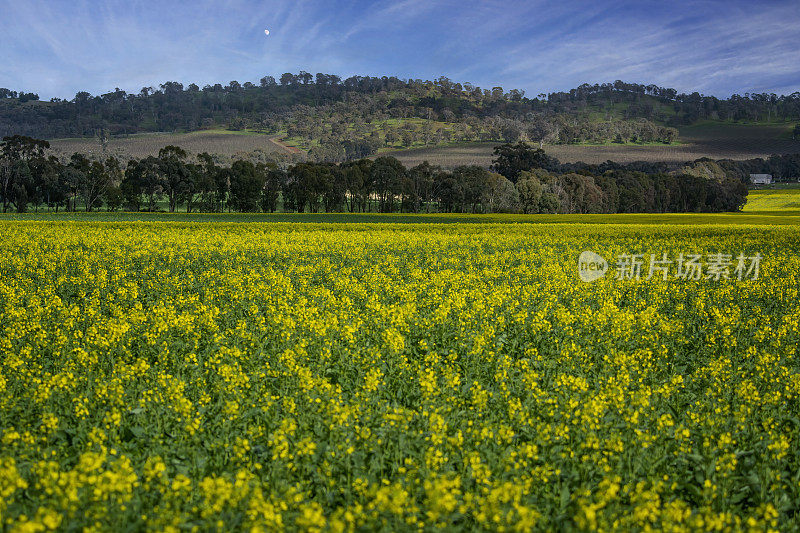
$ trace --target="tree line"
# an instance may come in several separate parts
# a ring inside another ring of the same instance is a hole
[[[733,94],[729,98],[723,99],[697,92],[681,93],[671,88],[665,88],[652,84],[628,83],[618,80],[612,83],[596,84],[583,84],[571,91],[550,93],[546,98],[553,111],[569,114],[587,106],[606,107],[610,108],[617,104],[625,104],[625,116],[655,120],[670,125],[689,125],[701,120],[749,121],[754,122],[788,121],[800,119],[800,91],[783,96],[772,93],[757,93]]]
[[[45,103],[35,94],[0,88],[0,135],[22,134],[41,138],[127,134],[152,131],[191,131],[214,126],[274,131],[294,126],[301,128],[310,108],[326,108],[326,112],[363,117],[368,124],[384,117],[411,116],[457,124],[466,124],[488,118],[545,123],[545,130],[559,142],[613,141],[627,138],[624,130],[602,135],[607,126],[598,128],[590,134],[568,129],[578,121],[584,130],[596,121],[590,111],[606,111],[605,122],[616,123],[630,121],[626,128],[634,128],[642,120],[664,127],[691,123],[704,119],[763,121],[800,119],[800,92],[789,95],[757,94],[736,95],[722,99],[697,93],[685,94],[672,89],[621,82],[581,86],[568,92],[542,93],[533,98],[526,97],[524,91],[499,87],[486,88],[454,82],[445,77],[429,80],[355,76],[343,79],[335,74],[301,72],[297,74],[285,73],[277,79],[267,75],[256,83],[235,81],[203,86],[170,81],[132,93],[119,89],[100,95],[80,91],[71,99],[54,98]],[[474,134],[486,133],[493,140],[516,141],[514,137],[493,135],[491,129],[481,126]],[[627,135],[630,141],[647,135],[648,126],[643,132]]]
[[[456,142],[516,142],[521,140],[538,143],[542,148],[544,144],[605,143],[671,143],[678,139],[678,131],[674,128],[660,126],[646,119],[592,121],[586,118],[570,117],[559,115],[548,116],[532,113],[512,118],[497,116],[480,117],[470,116],[459,119],[447,112],[436,120],[429,120],[429,109],[387,106],[378,102],[365,102],[348,106],[335,104],[316,107],[298,106],[288,119],[277,118],[263,125],[269,133],[286,132],[286,136],[297,139],[300,146],[307,149],[309,160],[320,162],[341,162],[374,155],[380,148],[407,148],[431,146]],[[441,119],[450,121],[442,123]]]
[[[4,137],[0,147],[0,195],[3,212],[37,210],[93,211],[104,207],[109,210],[215,212],[231,211],[248,212],[434,212],[612,213],[617,212],[697,212],[738,210],[745,202],[747,190],[744,180],[733,177],[721,167],[729,162],[714,162],[719,171],[707,176],[691,165],[672,171],[658,164],[620,165],[609,162],[602,165],[562,164],[542,151],[523,142],[496,146],[494,162],[489,169],[469,164],[448,171],[425,162],[409,169],[391,155],[336,164],[303,162],[281,168],[274,162],[233,161],[230,165],[221,164],[217,157],[204,152],[193,158],[178,146],[164,146],[157,155],[122,163],[114,157],[90,158],[80,152],[64,159],[48,154],[49,142],[18,135]]]

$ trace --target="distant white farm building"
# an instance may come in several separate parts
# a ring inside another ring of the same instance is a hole
[[[772,182],[772,174],[750,174],[750,179],[752,184],[758,185],[771,184]]]

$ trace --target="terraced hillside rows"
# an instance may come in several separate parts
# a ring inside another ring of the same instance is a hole
[[[677,163],[692,161],[703,157],[739,160],[800,152],[800,140],[791,139],[791,125],[752,125],[725,123],[709,123],[680,128],[680,144],[544,145],[547,153],[566,163],[580,161],[596,164],[610,160],[622,163],[637,161],[663,161]],[[293,156],[302,155],[302,151],[282,143],[278,137],[255,133],[219,130],[211,130],[180,134],[143,134],[110,138],[107,152],[123,159],[134,157],[140,158],[157,154],[159,149],[169,144],[177,145],[191,153],[209,152],[229,157],[239,153],[261,150],[267,153]],[[391,151],[386,153],[395,156],[406,166],[413,166],[426,161],[446,168],[475,164],[486,167],[492,163],[492,152],[498,142],[470,143]],[[98,140],[90,138],[75,139],[57,139],[49,141],[55,151],[63,155],[70,155],[75,152],[98,153],[102,150]]]
[[[584,145],[545,145],[544,149],[550,155],[565,163],[581,161],[592,164],[599,164],[610,160],[621,163],[640,161],[682,163],[702,158],[742,160],[779,154],[800,153],[800,140],[791,139],[791,125],[748,125],[712,123],[680,128],[680,144],[666,145],[650,144],[646,145],[630,144]],[[488,166],[492,163],[494,143],[475,143],[462,145],[410,150],[392,153],[407,166],[413,166],[426,160],[446,168],[473,164]]]
[[[239,152],[249,152],[260,150],[268,154],[289,154],[290,150],[273,141],[273,137],[262,134],[213,130],[182,133],[143,134],[109,138],[106,151],[109,155],[113,155],[125,161],[129,158],[142,158],[150,156],[157,156],[160,149],[168,145],[176,145],[193,154],[205,152],[227,156],[231,156]],[[73,139],[57,139],[49,141],[54,151],[64,156],[68,156],[76,152],[101,154],[102,147],[98,139],[88,138],[75,138]]]

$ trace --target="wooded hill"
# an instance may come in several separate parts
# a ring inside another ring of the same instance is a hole
[[[510,142],[521,140],[543,143],[671,143],[678,137],[675,127],[705,120],[767,122],[800,120],[800,95],[749,94],[722,99],[655,86],[618,82],[596,85],[583,85],[570,91],[526,96],[525,91],[481,88],[468,83],[460,84],[443,77],[434,81],[356,76],[342,80],[338,75],[301,73],[282,75],[278,81],[268,75],[257,83],[232,81],[226,85],[200,86],[167,81],[156,88],[145,87],[135,94],[117,90],[96,97],[81,91],[70,100],[39,101],[37,94],[0,89],[0,136],[18,134],[41,138],[111,136],[145,132],[193,131],[210,128],[248,129],[292,138],[318,161],[341,161],[365,157],[388,145],[412,146],[475,141]]]

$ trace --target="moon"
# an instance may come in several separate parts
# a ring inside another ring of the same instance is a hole
[[[264,32],[266,36],[269,36],[270,32],[268,29],[265,29]]]

